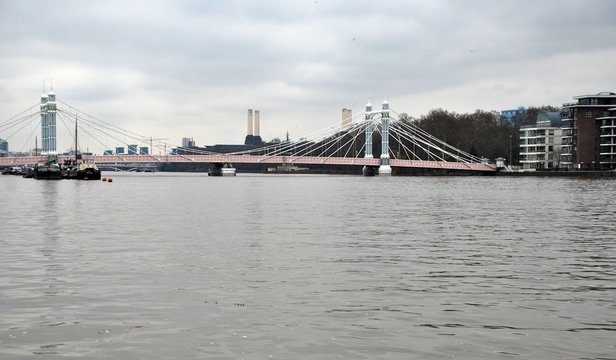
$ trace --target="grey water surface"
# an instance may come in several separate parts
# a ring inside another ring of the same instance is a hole
[[[282,175],[239,175],[233,178],[215,178],[197,174],[108,174],[114,181],[40,181],[10,176],[0,176],[0,359],[555,359],[616,359],[616,180],[488,177],[389,177]]]

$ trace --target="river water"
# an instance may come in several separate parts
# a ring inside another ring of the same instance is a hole
[[[390,177],[275,175],[240,175],[233,178],[208,177],[201,174],[108,174],[114,182],[40,181],[10,176],[0,176],[0,359],[447,359],[616,359],[616,180],[486,177]]]

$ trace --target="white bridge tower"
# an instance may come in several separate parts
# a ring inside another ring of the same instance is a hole
[[[366,103],[365,120],[366,124],[365,137],[365,158],[373,158],[372,145],[372,139],[374,130],[373,117],[379,115],[381,118],[381,146],[380,165],[378,169],[378,175],[391,175],[392,171],[390,164],[389,147],[389,127],[390,115],[389,102],[385,99],[382,104],[382,109],[379,111],[374,111],[370,102]],[[370,176],[374,175],[374,168],[365,166],[363,170],[364,175]]]
[[[52,89],[48,94],[43,94],[41,97],[41,101],[40,108],[41,112],[42,142],[41,147],[43,155],[57,155],[56,121],[56,101],[55,94]]]

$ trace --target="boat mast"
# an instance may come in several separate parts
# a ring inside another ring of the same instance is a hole
[[[77,151],[78,141],[78,135],[77,120],[77,116],[76,114],[75,125],[75,151],[74,149],[75,155],[75,161],[79,160],[78,159]]]

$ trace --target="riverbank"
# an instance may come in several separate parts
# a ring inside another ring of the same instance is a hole
[[[514,172],[498,172],[497,175],[500,176],[527,177],[568,177],[591,178],[616,178],[616,171],[560,171],[536,171]]]

